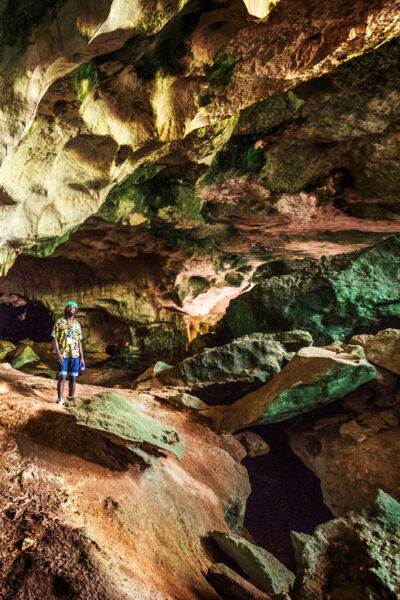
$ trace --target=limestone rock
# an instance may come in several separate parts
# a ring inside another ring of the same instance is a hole
[[[33,363],[40,360],[39,357],[29,345],[22,345],[17,348],[14,354],[11,362],[12,367],[16,369],[20,368],[29,363]]]
[[[297,564],[300,564],[301,558],[305,544],[311,539],[311,536],[307,534],[301,532],[291,531],[290,534],[295,554],[295,559]]]
[[[13,343],[6,340],[0,340],[0,360],[2,360],[9,354],[16,349],[16,347]]]
[[[282,421],[330,403],[355,389],[375,376],[375,368],[359,355],[360,347],[351,346],[351,354],[336,347],[332,350],[310,347],[298,351],[285,368],[263,387],[243,397],[231,406],[210,408],[206,414],[215,420],[217,428],[222,431],[235,431],[250,425],[272,423]]]
[[[400,330],[394,329],[381,330],[377,335],[362,335],[354,336],[349,343],[359,344],[363,347],[368,360],[372,363],[380,366],[400,376]]]
[[[252,457],[268,454],[270,451],[270,447],[268,443],[259,435],[252,431],[247,431],[245,430],[240,432],[235,435],[236,439],[242,443],[246,449],[247,453],[247,456]]]
[[[382,391],[383,396],[378,393],[377,380],[373,380],[344,398],[335,405],[298,418],[287,424],[287,431],[292,449],[315,474],[320,479],[324,501],[334,515],[342,515],[351,510],[358,510],[374,496],[379,488],[384,490],[400,502],[400,476],[397,469],[393,469],[400,451],[400,415],[396,390],[391,390],[385,385]]]
[[[359,331],[375,329],[389,318],[398,314],[398,304],[396,300],[400,295],[400,290],[397,274],[397,267],[400,255],[400,236],[382,241],[372,248],[339,257],[327,257],[321,262],[312,261],[305,265],[295,273],[278,277],[272,277],[257,285],[247,293],[231,301],[226,313],[226,321],[233,335],[239,336],[257,331],[270,331],[296,329],[304,329],[310,332],[316,344],[321,345],[336,340],[345,340]]]
[[[257,588],[226,565],[222,563],[215,563],[210,566],[207,573],[207,579],[221,596],[225,600],[272,600],[275,596],[271,597]]]
[[[239,393],[248,384],[258,383],[267,381],[273,373],[278,372],[285,363],[291,358],[292,354],[287,351],[282,343],[273,339],[273,336],[257,333],[250,336],[244,336],[222,346],[206,349],[202,352],[186,359],[171,369],[166,369],[154,376],[152,382],[154,387],[158,385],[173,385],[185,387],[201,398],[211,399],[213,403],[221,403]],[[305,336],[308,342],[307,335],[300,332],[289,332],[283,336],[289,343],[302,344]]]
[[[144,459],[151,460],[151,452],[148,448],[161,449],[171,452],[181,461],[186,449],[184,443],[180,441],[178,433],[173,429],[167,428],[154,419],[142,413],[131,404],[123,397],[113,392],[105,392],[96,395],[89,399],[77,399],[68,403],[67,408],[68,412],[73,415],[79,424],[102,432],[125,445]]]
[[[271,554],[265,550],[249,542],[245,539],[236,534],[214,531],[211,535],[224,552],[228,554],[250,578],[255,585],[268,593],[276,593],[276,594],[288,592],[294,582],[295,577],[286,567]]]
[[[170,430],[183,431],[189,450],[180,463],[171,454],[143,470],[140,460],[125,447],[108,438],[100,431],[80,426],[70,413],[55,404],[56,387],[54,382],[17,371],[3,363],[0,367],[0,486],[0,595],[2,599],[74,597],[87,600],[163,600],[169,598],[218,600],[219,596],[204,577],[211,562],[208,552],[200,541],[212,530],[226,528],[224,513],[229,502],[244,508],[250,489],[247,472],[240,462],[244,455],[243,447],[232,436],[218,436],[202,424],[194,421],[189,413],[176,410],[150,396],[126,389],[121,392],[131,404],[158,422],[171,424]],[[92,398],[100,389],[77,383],[80,398]]]
[[[374,600],[395,600],[400,595],[400,572],[398,563],[400,531],[400,504],[383,491],[379,490],[374,500],[362,510],[350,513],[342,517],[320,525],[315,530],[311,539],[307,541],[304,547],[295,586],[294,596],[296,600],[324,600],[329,597],[344,600],[363,600],[367,598]]]
[[[189,409],[200,413],[200,414],[208,409],[208,405],[203,402],[197,397],[179,390],[179,388],[171,388],[167,387],[152,389],[148,392],[153,394],[158,398],[162,399],[174,406],[184,409]]]

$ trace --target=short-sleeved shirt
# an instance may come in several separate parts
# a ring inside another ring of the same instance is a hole
[[[56,338],[58,343],[60,352],[63,358],[75,358],[80,356],[79,348],[79,340],[82,340],[82,335],[80,323],[74,319],[72,322],[68,323],[66,319],[62,318],[55,323],[51,336]]]

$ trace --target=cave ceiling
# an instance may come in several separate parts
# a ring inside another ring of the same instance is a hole
[[[400,3],[393,0],[324,2],[289,0],[269,2],[216,1],[185,1],[67,0],[55,2],[21,0],[1,7],[0,104],[0,253],[2,274],[1,291],[38,295],[56,309],[72,293],[83,305],[100,307],[130,323],[179,322],[190,328],[217,322],[231,299],[252,286],[261,267],[268,263],[337,254],[361,249],[400,229],[400,76]]]

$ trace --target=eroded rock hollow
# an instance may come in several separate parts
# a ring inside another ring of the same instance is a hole
[[[400,304],[400,3],[395,0],[323,2],[290,0],[185,0],[160,2],[133,0],[8,0],[0,4],[0,482],[0,595],[4,600],[47,599],[263,600],[380,600],[400,597],[397,559],[400,527],[400,481],[396,464],[399,450]],[[59,366],[52,344],[52,329],[70,300],[77,303],[86,367],[65,406],[56,404]]]

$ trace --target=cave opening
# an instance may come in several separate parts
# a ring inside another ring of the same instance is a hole
[[[25,339],[29,339],[35,342],[51,342],[51,334],[54,322],[54,316],[49,307],[44,304],[41,300],[35,299],[16,293],[0,293],[0,339],[9,341],[15,343]]]
[[[256,543],[270,552],[291,570],[296,571],[293,547],[290,536],[290,531],[312,534],[316,526],[333,518],[331,511],[324,505],[319,480],[292,451],[285,429],[285,422],[272,425],[257,426],[249,429],[264,439],[270,446],[270,453],[254,457],[246,457],[242,463],[247,468],[252,490],[247,502],[244,524]]]

